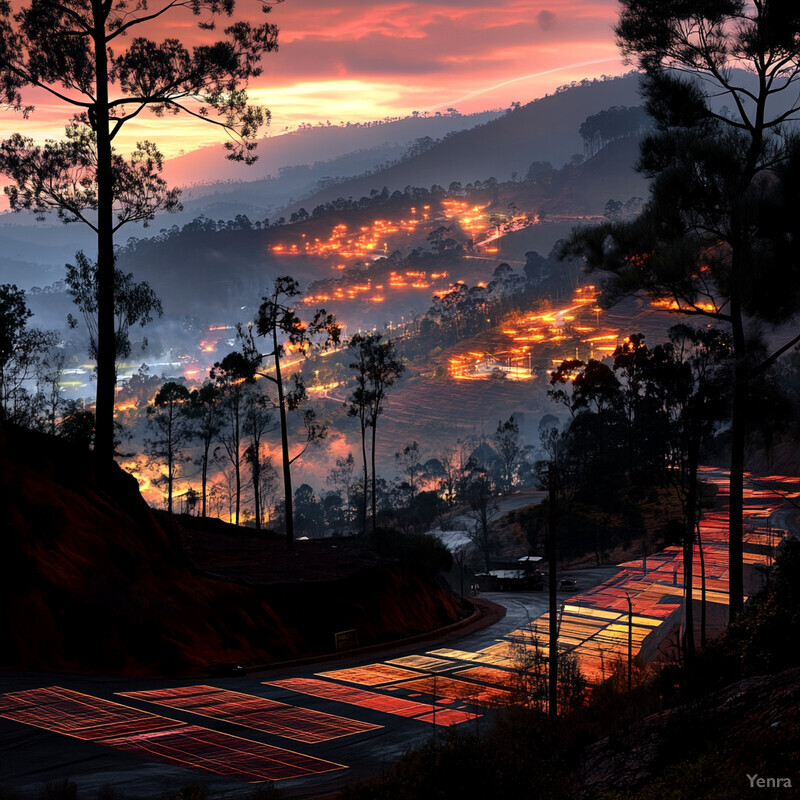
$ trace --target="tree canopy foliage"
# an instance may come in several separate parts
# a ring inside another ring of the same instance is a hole
[[[795,5],[777,0],[705,0],[688,4],[681,0],[624,0],[616,31],[623,54],[643,70],[643,96],[657,129],[643,141],[639,169],[651,179],[650,199],[636,221],[612,222],[575,233],[563,252],[584,255],[591,267],[608,270],[606,302],[642,290],[679,313],[729,324],[735,362],[730,461],[730,607],[733,614],[743,609],[742,520],[744,454],[748,408],[756,378],[800,339],[792,335],[765,357],[758,324],[777,324],[791,319],[800,307],[800,254],[795,223],[800,207],[797,178],[800,167],[800,141],[788,124],[800,116],[800,12]]]
[[[115,355],[117,359],[130,357],[133,348],[129,333],[131,325],[146,326],[156,315],[161,316],[163,312],[161,301],[147,282],[136,282],[131,274],[115,268],[114,293],[115,335]],[[69,293],[78,307],[89,332],[89,353],[92,358],[97,358],[97,332],[98,292],[97,265],[80,250],[76,255],[76,264],[67,266],[66,285]],[[70,327],[77,327],[77,320],[70,314],[68,320]],[[146,338],[142,343],[142,350],[148,345]]]
[[[218,19],[233,16],[236,0],[162,0],[158,2],[119,0],[31,0],[14,8],[7,2],[0,3],[0,103],[28,115],[35,109],[24,100],[30,89],[38,90],[73,112],[63,140],[38,144],[16,133],[0,144],[0,169],[13,180],[7,191],[13,209],[41,212],[56,209],[64,221],[83,221],[97,234],[97,421],[95,451],[103,459],[112,458],[116,340],[114,329],[114,233],[126,222],[151,219],[159,209],[175,209],[179,200],[160,177],[161,156],[154,144],[143,141],[128,159],[114,150],[114,141],[125,124],[148,112],[158,116],[184,114],[220,127],[232,135],[225,145],[231,159],[253,162],[256,135],[269,116],[263,108],[248,103],[246,88],[249,79],[261,73],[261,56],[277,47],[276,26],[235,21],[224,29],[224,37],[214,42],[212,33],[191,49],[175,36],[157,42],[143,35],[151,22],[178,19],[181,12],[195,17],[200,31],[212,32]],[[260,4],[268,13],[270,4]]]
[[[289,349],[304,356],[311,345],[321,339],[325,345],[339,343],[340,330],[334,318],[323,309],[317,309],[309,323],[303,321],[293,307],[293,299],[301,294],[299,284],[291,276],[282,276],[275,279],[272,290],[263,296],[253,325],[238,329],[244,351],[243,358],[248,362],[251,376],[259,375],[271,383],[276,390],[277,396],[273,403],[279,414],[281,441],[287,550],[293,550],[295,541],[291,465],[304,454],[308,446],[326,437],[327,427],[318,423],[313,409],[306,409],[302,416],[306,437],[299,451],[291,455],[287,413],[298,410],[307,396],[301,373],[295,373],[292,377],[293,388],[287,389],[282,370],[281,359]],[[268,351],[263,354],[257,346],[254,334],[267,340]],[[262,361],[266,361],[270,368],[266,371],[259,371]]]
[[[354,372],[356,384],[345,403],[348,415],[359,419],[361,437],[364,479],[364,528],[366,528],[366,517],[368,470],[366,450],[366,429],[371,428],[371,485],[373,534],[377,526],[376,445],[378,419],[384,411],[388,390],[398,379],[405,369],[392,340],[383,338],[382,334],[357,334],[350,338],[349,346],[355,360],[348,365]]]

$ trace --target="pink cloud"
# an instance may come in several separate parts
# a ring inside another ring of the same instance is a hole
[[[547,9],[544,9],[538,13],[536,18],[539,26],[542,30],[547,31],[552,29],[555,27],[557,18],[555,13]]]
[[[572,10],[569,6],[559,8],[559,17],[570,21],[555,26],[555,15],[541,3],[508,3],[500,8],[486,4],[485,0],[456,6],[388,3],[351,8],[346,20],[341,18],[341,7],[337,8],[338,23],[328,25],[324,11],[322,22],[312,29],[292,28],[292,17],[282,22],[282,46],[280,52],[268,60],[266,70],[274,77],[323,75],[336,63],[337,73],[366,79],[409,76],[415,81],[423,81],[427,74],[433,84],[450,71],[463,79],[479,72],[469,68],[472,62],[484,70],[492,63],[494,73],[489,77],[510,77],[520,69],[527,70],[547,60],[547,68],[557,65],[538,48],[544,44],[558,48],[562,64],[581,60],[582,53],[570,52],[570,42],[593,40],[613,48],[612,25],[616,3],[577,4]],[[515,46],[528,47],[523,59],[496,58],[494,54],[512,51]],[[316,12],[313,2],[302,15],[312,17]]]
[[[360,0],[288,0],[275,6],[267,19],[280,27],[279,50],[264,57],[262,76],[252,83],[260,101],[271,107],[275,127],[326,118],[341,120],[336,91],[326,92],[326,83],[346,80],[370,89],[357,119],[408,113],[496,85],[507,85],[519,77],[542,73],[541,80],[518,81],[507,90],[481,95],[468,110],[506,105],[510,99],[528,101],[569,80],[623,69],[610,61],[580,69],[565,69],[568,65],[617,57],[612,27],[618,12],[617,0],[580,0],[554,5],[551,0],[436,0],[377,0],[368,4]],[[154,39],[177,36],[188,45],[217,38],[220,32],[199,32],[191,15],[177,13],[148,32]],[[254,23],[265,19],[256,0],[238,0],[235,17],[249,16]],[[32,123],[53,132],[53,123],[64,118],[59,109],[41,109]],[[185,146],[192,147],[210,132],[189,133]],[[294,89],[304,96],[302,105],[289,103]],[[319,96],[309,104],[306,87],[312,85]],[[18,119],[9,118],[10,129],[18,129]],[[318,117],[300,118],[310,108]]]

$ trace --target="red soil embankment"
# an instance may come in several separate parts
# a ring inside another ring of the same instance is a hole
[[[7,668],[155,675],[200,672],[220,664],[264,664],[331,651],[335,631],[356,627],[360,645],[409,636],[456,621],[465,613],[456,598],[435,579],[373,556],[344,567],[331,556],[329,573],[307,583],[290,578],[267,581],[259,574],[215,577],[190,557],[185,535],[167,516],[153,513],[142,499],[134,479],[115,466],[98,467],[92,456],[53,438],[4,426],[0,430],[0,501],[6,522],[0,565],[0,666]],[[308,575],[315,574],[312,561],[321,557],[319,551],[281,556],[293,559],[291,573],[304,574],[304,557],[309,559]]]

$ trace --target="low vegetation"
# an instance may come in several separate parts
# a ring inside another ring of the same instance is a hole
[[[699,657],[690,673],[677,664],[662,664],[658,670],[639,668],[631,694],[621,670],[593,692],[588,704],[551,721],[538,709],[515,706],[501,712],[489,731],[452,729],[403,756],[385,775],[348,787],[342,800],[404,800],[414,798],[549,798],[588,798],[609,800],[713,797],[728,800],[753,796],[748,775],[789,776],[800,739],[797,698],[800,693],[800,667],[792,645],[800,632],[800,543],[786,542],[763,590],[750,602],[743,616]],[[784,788],[758,795],[779,797]]]
[[[423,798],[474,800],[497,796],[514,800],[634,800],[693,800],[699,796],[727,800],[753,798],[750,778],[766,780],[758,797],[777,798],[789,796],[777,778],[790,779],[800,739],[800,665],[794,644],[800,634],[800,542],[785,542],[762,590],[748,604],[743,615],[723,635],[698,656],[691,671],[676,663],[647,668],[637,664],[632,691],[628,691],[625,671],[620,667],[611,678],[592,692],[589,700],[552,721],[533,703],[518,703],[499,712],[489,727],[484,721],[434,732],[426,743],[406,753],[384,774],[346,787],[340,800],[417,800]],[[36,793],[24,795],[3,791],[0,800],[94,800],[69,781],[48,782]],[[218,796],[201,782],[160,794],[160,800],[214,800]],[[286,795],[269,783],[254,790],[248,800],[278,800]],[[97,800],[137,800],[105,786],[96,793]]]

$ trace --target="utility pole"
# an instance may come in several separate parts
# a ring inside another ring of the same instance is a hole
[[[557,605],[556,544],[556,474],[555,465],[551,462],[549,469],[549,525],[548,538],[549,590],[549,691],[548,713],[551,719],[555,719],[558,713],[557,704],[558,665],[558,628]]]
[[[628,689],[628,693],[630,694],[632,690],[632,652],[633,630],[633,623],[632,604],[630,594],[626,591],[626,595],[628,607],[628,667],[627,671]]]

